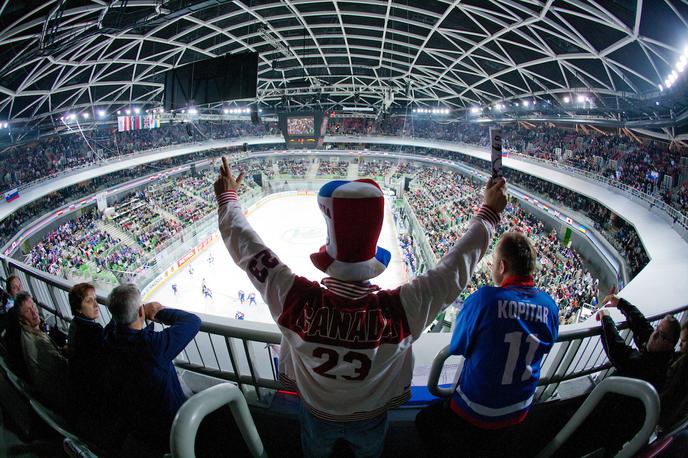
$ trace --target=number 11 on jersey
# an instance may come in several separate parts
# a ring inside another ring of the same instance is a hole
[[[517,331],[506,334],[504,340],[509,346],[507,358],[501,384],[506,385],[513,383],[514,374],[521,351],[522,338],[525,332]],[[537,337],[531,334],[527,334],[525,340],[529,346],[525,355],[525,368],[520,378],[520,381],[527,381],[532,375],[532,365],[537,349],[541,342]]]

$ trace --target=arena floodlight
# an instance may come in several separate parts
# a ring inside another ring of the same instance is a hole
[[[229,112],[229,111],[226,107],[224,110],[223,108],[223,113],[226,114],[230,113]]]
[[[470,111],[472,114],[476,114],[480,111],[479,108],[474,106],[475,107],[471,107]]]
[[[121,113],[121,111],[119,110],[117,110],[117,114],[120,115]]]
[[[190,108],[188,111],[189,114],[192,115],[196,115],[198,113],[197,109],[193,108]]]
[[[89,117],[89,113],[85,112],[83,113],[82,114],[82,115],[84,119],[88,119]]]
[[[670,88],[672,86],[673,82],[669,79],[667,79],[666,81],[665,79],[665,84],[667,88]]]
[[[563,100],[566,104],[570,103],[570,97],[568,96],[564,96]]]
[[[160,114],[164,113],[164,108],[162,107],[161,106],[158,110]]]
[[[125,112],[128,116],[129,115],[131,114],[131,110],[130,109],[126,109]]]
[[[660,91],[661,93],[664,89],[664,88],[662,84],[658,84],[658,88]]]
[[[671,74],[674,78],[675,80],[678,76],[678,75],[675,70],[672,70]]]
[[[522,100],[522,105],[523,107],[527,107],[529,106],[529,102],[528,100],[524,100],[523,102]]]
[[[76,119],[76,115],[72,113],[73,114],[69,114],[69,118],[70,120],[74,120]]]
[[[98,115],[101,119],[102,118],[106,116],[106,114],[105,110],[100,109],[99,111],[98,109]]]
[[[140,112],[140,109],[137,107],[134,108],[134,113],[137,114],[141,113]]]

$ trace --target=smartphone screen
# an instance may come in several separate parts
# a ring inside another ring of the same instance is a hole
[[[502,168],[502,142],[501,129],[496,127],[494,128],[490,128],[491,148],[491,158],[492,178],[503,177]]]

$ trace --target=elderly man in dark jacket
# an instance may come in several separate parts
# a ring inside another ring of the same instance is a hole
[[[633,339],[637,349],[626,344],[624,340],[619,334],[615,324],[608,311],[604,308],[598,312],[601,318],[603,332],[602,337],[602,342],[609,359],[616,369],[615,375],[641,379],[646,381],[653,385],[658,392],[662,389],[666,378],[667,370],[674,356],[674,350],[679,338],[681,330],[679,322],[671,315],[665,316],[655,329],[637,308],[624,299],[609,295],[603,302],[608,307],[616,307],[625,317],[633,334]]]
[[[601,319],[602,333],[601,340],[607,355],[616,370],[615,375],[639,379],[649,382],[659,393],[665,383],[667,371],[674,357],[674,349],[680,336],[680,325],[672,315],[665,316],[655,329],[638,309],[626,300],[610,295],[603,300],[604,307],[598,313],[598,319]],[[579,457],[600,448],[605,449],[605,456],[613,454],[638,431],[643,422],[645,415],[644,407],[638,399],[608,393],[595,409],[592,414],[557,453],[561,457]],[[619,333],[613,320],[609,315],[609,307],[616,307],[625,317],[633,334],[634,343],[637,348],[627,345]]]
[[[125,284],[117,287],[110,292],[108,308],[112,314],[112,322],[105,328],[104,351],[107,362],[106,377],[106,387],[107,397],[113,404],[110,408],[115,417],[120,418],[119,433],[163,453],[168,447],[170,430],[175,415],[186,399],[172,361],[198,333],[202,321],[197,316],[180,310],[168,309],[156,302],[143,304],[140,292],[134,284]],[[155,331],[153,323],[146,325],[146,319],[168,325],[163,331]]]

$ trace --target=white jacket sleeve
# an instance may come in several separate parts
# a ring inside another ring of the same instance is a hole
[[[400,299],[405,311],[414,340],[418,338],[422,332],[432,321],[442,309],[452,303],[466,286],[472,275],[477,264],[487,251],[488,245],[500,216],[488,207],[483,206],[471,222],[466,232],[434,268],[404,285],[400,289]]]
[[[270,309],[272,316],[276,320],[281,313],[287,295],[293,284],[295,276],[292,272],[263,242],[247,221],[244,215],[235,191],[229,191],[222,194],[218,200],[218,223],[221,236],[230,255],[236,264],[247,273],[250,280]]]

